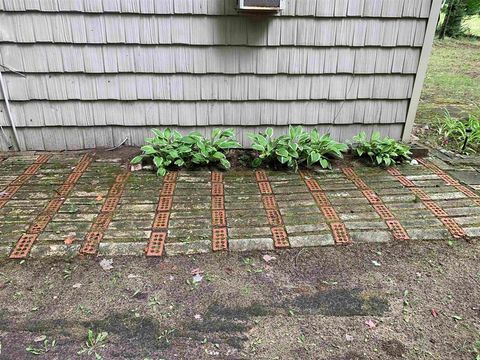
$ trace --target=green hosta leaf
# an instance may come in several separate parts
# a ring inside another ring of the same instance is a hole
[[[267,137],[272,137],[273,135],[273,128],[267,128],[265,131],[265,135],[269,136]]]
[[[179,159],[175,161],[174,164],[180,167],[185,165],[185,161],[183,159]]]
[[[221,133],[221,129],[214,129],[212,133],[212,137],[213,139],[217,138],[220,133]]]
[[[224,156],[226,155],[220,152],[217,152],[212,155],[213,157],[213,158],[221,160],[227,158]]]
[[[255,151],[256,150],[260,152],[262,152],[266,151],[265,147],[259,144],[254,143],[253,145],[252,143],[252,147]]]
[[[242,146],[237,142],[233,140],[227,140],[229,141],[224,141],[219,143],[218,146],[222,149],[227,149],[238,148]]]
[[[163,158],[159,157],[160,156],[155,156],[153,160],[156,167],[158,168],[162,167],[162,166],[164,162]]]
[[[374,132],[371,137],[371,141],[374,142],[379,141],[380,139],[380,133],[378,132]]]
[[[195,144],[197,141],[198,140],[194,137],[190,136],[186,136],[184,137],[183,137],[181,141],[185,144]]]
[[[281,149],[277,149],[276,152],[277,155],[284,158],[288,158],[290,156],[288,151],[284,148],[279,148]]]
[[[162,167],[161,167],[157,169],[157,175],[162,177],[166,175],[166,169]]]
[[[171,134],[171,130],[168,128],[167,127],[164,131],[164,134],[165,138],[170,138],[172,133]]]
[[[152,129],[152,131],[156,137],[163,137],[163,133],[158,129]]]
[[[262,159],[260,158],[255,158],[252,162],[252,166],[255,168],[259,167],[259,165],[260,167],[262,163]]]
[[[290,160],[291,162],[291,159],[286,157],[280,157],[279,160],[281,164],[285,164],[289,162]]]
[[[141,155],[139,155],[135,157],[131,160],[131,164],[137,164],[142,162],[143,158],[143,156]]]
[[[320,161],[321,157],[317,152],[312,152],[310,155],[310,160],[311,164],[315,164],[316,162]]]
[[[171,157],[169,158],[178,158],[179,156],[177,151],[176,150],[172,150],[167,154]]]
[[[226,169],[229,169],[231,166],[230,162],[226,159],[221,159],[220,162],[222,166]]]
[[[329,168],[330,164],[329,161],[323,158],[320,161],[320,163],[321,167],[325,169],[328,168]]]
[[[147,155],[155,154],[157,152],[153,146],[149,145],[146,145],[141,147],[141,150]]]

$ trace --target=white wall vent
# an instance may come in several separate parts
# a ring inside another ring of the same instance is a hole
[[[271,12],[280,11],[284,9],[284,0],[238,0],[238,9],[242,11],[260,11]]]

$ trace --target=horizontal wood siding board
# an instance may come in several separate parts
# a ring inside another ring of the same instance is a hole
[[[3,28],[0,34],[0,42],[13,43],[59,43],[82,44],[156,44],[217,45],[286,46],[422,46],[427,19],[393,19],[389,18],[375,19],[360,18],[346,19],[283,18],[276,17],[262,20],[256,20],[244,17],[198,17],[173,15],[149,17],[141,16],[65,14],[47,13],[0,13],[0,22]]]
[[[213,125],[236,126],[254,126],[263,125],[267,126],[297,124],[311,125],[322,124],[341,125],[357,123],[362,124],[382,124],[404,123],[409,101],[405,100],[357,100],[353,101],[267,101],[221,102],[217,101],[205,102],[130,101],[43,101],[11,102],[12,112],[18,127],[81,126],[103,126],[110,125],[133,126],[204,126]],[[0,125],[9,126],[5,113],[4,104],[0,103]]]
[[[275,100],[282,101],[305,100],[336,100],[381,99],[397,100],[410,98],[415,76],[411,75],[269,75],[164,75],[138,74],[100,75],[65,74],[55,75],[50,74],[28,75],[21,77],[16,74],[5,74],[5,80],[10,100],[15,101],[42,100],[123,100],[198,101],[220,100],[225,101],[244,101]]]
[[[102,13],[106,14],[111,13],[156,15],[173,14],[206,15],[236,15],[236,0],[122,0],[118,1],[106,0],[0,0],[0,10],[10,12],[59,12]],[[295,16],[330,17],[344,17],[348,16],[371,17],[428,17],[428,12],[430,0],[350,0],[346,1],[334,0],[286,0],[285,10],[277,15],[282,17]]]
[[[127,138],[126,145],[144,146],[144,138],[151,136],[151,127],[102,126],[104,127],[48,127],[40,128],[30,127],[18,129],[21,144],[27,150],[77,150],[90,148],[113,147],[123,142]],[[305,128],[309,130],[316,128],[322,133],[330,133],[335,140],[344,141],[349,140],[361,131],[366,131],[368,135],[377,130],[383,135],[399,139],[402,132],[403,124],[371,124],[365,125],[355,124],[353,125],[339,125],[335,126],[323,125],[313,126],[306,124]],[[233,128],[239,141],[247,148],[251,145],[247,135],[251,133],[257,133],[265,130],[265,126],[251,126],[247,127],[237,126]],[[172,128],[186,134],[191,131],[198,130],[206,136],[210,135],[215,126],[210,126],[201,128],[172,126]],[[288,126],[279,126],[274,129],[276,136],[287,132]],[[0,150],[7,150],[5,142],[0,139]]]
[[[26,73],[88,73],[93,74],[116,73],[183,74],[343,74],[416,74],[421,48],[399,47],[392,48],[370,47],[329,47],[325,48],[311,47],[278,47],[252,48],[241,46],[158,46],[128,45],[74,45],[42,44],[29,45],[25,44],[5,44],[0,47],[0,62],[12,69]]]

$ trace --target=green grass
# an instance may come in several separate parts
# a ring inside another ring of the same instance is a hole
[[[478,36],[480,37],[480,15],[476,15],[476,16],[469,17],[469,18],[465,20],[464,25],[468,30],[468,31],[471,35]]]
[[[433,52],[429,62],[429,66],[416,118],[417,130],[416,135],[432,145],[438,145],[434,129],[438,123],[444,119],[445,110],[448,110],[453,117],[465,117],[469,114],[473,114],[480,118],[480,41],[472,39],[446,40],[435,40]],[[428,124],[429,130],[424,126]]]
[[[463,112],[471,112],[477,110],[480,105],[480,41],[474,40],[457,40],[447,39],[440,41],[436,41],[429,63],[429,66],[424,86],[417,116],[417,123],[420,124],[430,123],[438,114],[443,114],[446,108],[455,116]]]

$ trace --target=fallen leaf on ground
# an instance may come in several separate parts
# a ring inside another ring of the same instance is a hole
[[[104,198],[103,197],[102,195],[98,195],[96,198],[96,201],[100,201]]]
[[[194,317],[196,320],[202,320],[202,316],[199,314],[195,314]]]
[[[198,275],[204,272],[202,271],[198,268],[196,268],[191,270],[191,275],[193,276]]]
[[[134,171],[138,171],[142,170],[142,164],[137,164],[136,165],[132,165],[131,164],[130,169],[133,173]]]
[[[47,339],[47,336],[45,335],[40,335],[42,336],[35,337],[33,341],[37,343],[40,342],[42,342]]]
[[[372,260],[372,264],[377,267],[380,267],[381,265],[382,264],[375,260]]]
[[[102,259],[99,263],[103,270],[107,271],[113,269],[113,259],[108,259],[110,260],[104,259]]]
[[[126,277],[130,279],[136,278],[140,277],[138,275],[130,274]]]
[[[64,242],[66,245],[70,245],[75,241],[76,233],[74,232],[70,232],[64,240]]]
[[[367,320],[366,322],[365,320],[365,324],[370,328],[375,328],[377,324],[375,321],[371,320]]]
[[[195,283],[199,283],[203,280],[203,276],[202,276],[198,274],[194,276],[193,277],[193,282]]]
[[[438,317],[438,313],[436,309],[432,308],[431,311],[432,316],[434,317]]]
[[[271,256],[267,254],[263,256],[263,260],[268,263],[269,262],[276,259],[276,258]]]
[[[79,283],[74,284],[72,287],[75,288],[79,288],[83,285]]]

